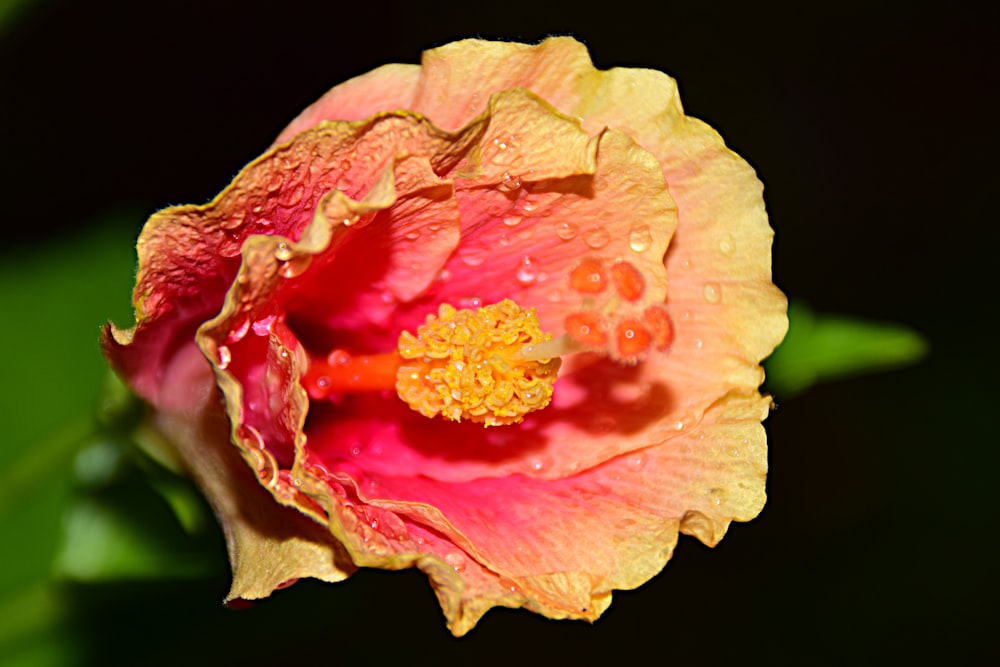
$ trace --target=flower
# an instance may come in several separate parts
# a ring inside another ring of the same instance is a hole
[[[152,407],[152,424],[169,438],[212,504],[227,537],[234,582],[227,600],[261,598],[303,576],[339,582],[359,567],[420,568],[429,576],[452,632],[463,635],[493,606],[524,607],[552,618],[595,619],[609,606],[613,590],[635,588],[663,569],[681,532],[714,546],[732,522],[756,517],[764,502],[766,443],[761,422],[770,408],[759,363],[784,336],[786,302],[770,278],[770,237],[759,180],[710,127],[683,114],[673,80],[659,72],[636,69],[595,70],[580,42],[556,37],[536,45],[465,40],[426,52],[420,66],[387,65],[336,87],[307,109],[210,204],[167,208],[151,217],[139,238],[134,328],[107,327],[102,343],[113,366]]]

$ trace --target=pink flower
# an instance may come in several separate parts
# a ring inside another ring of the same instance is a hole
[[[632,69],[594,70],[581,43],[555,37],[535,46],[467,40],[426,52],[421,66],[389,65],[337,86],[304,112],[210,204],[167,208],[150,218],[139,240],[135,328],[105,330],[104,349],[115,368],[153,408],[152,422],[172,443],[213,505],[226,534],[234,576],[228,600],[261,598],[303,576],[339,582],[359,567],[420,568],[430,577],[452,632],[463,635],[493,606],[524,607],[552,618],[595,619],[610,605],[612,590],[636,588],[664,568],[681,531],[714,546],[732,522],[756,517],[764,502],[766,443],[762,423],[771,403],[757,391],[764,376],[759,364],[784,335],[786,302],[770,279],[770,231],[757,178],[709,126],[683,115],[673,80],[656,71]]]

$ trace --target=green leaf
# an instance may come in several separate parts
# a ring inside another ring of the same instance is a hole
[[[69,657],[77,650],[66,623],[66,608],[60,590],[49,583],[63,513],[73,493],[75,454],[98,436],[103,416],[96,413],[107,368],[98,346],[99,328],[110,316],[126,323],[132,318],[129,296],[134,274],[134,234],[141,216],[125,214],[110,216],[100,224],[81,225],[80,231],[57,238],[41,235],[37,244],[7,246],[0,257],[0,298],[8,324],[0,329],[0,347],[6,351],[0,394],[0,416],[4,425],[0,456],[0,529],[3,566],[0,570],[0,655],[4,664],[71,664]]]
[[[833,315],[817,314],[800,302],[792,301],[789,307],[789,331],[784,341],[765,363],[767,374],[766,389],[780,398],[785,398],[803,391],[814,384],[898,368],[916,363],[928,353],[929,347],[925,338],[915,331],[903,325]]]

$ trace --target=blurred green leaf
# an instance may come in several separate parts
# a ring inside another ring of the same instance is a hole
[[[99,225],[82,226],[78,233],[31,246],[13,246],[0,256],[0,301],[9,320],[0,330],[0,345],[5,351],[4,380],[0,385],[0,414],[4,428],[0,448],[0,613],[0,653],[5,664],[67,664],[65,657],[73,653],[72,636],[60,622],[64,612],[58,590],[48,583],[59,537],[61,519],[74,488],[75,453],[95,438],[100,422],[96,413],[107,368],[98,348],[99,327],[110,317],[127,324],[131,318],[130,293],[134,272],[134,229],[141,216],[124,214],[109,217]]]
[[[916,363],[927,354],[929,347],[926,340],[917,332],[903,325],[833,315],[817,314],[800,302],[792,301],[789,307],[789,331],[784,341],[765,363],[767,374],[767,390],[784,399],[801,392],[814,384],[897,368]]]
[[[0,453],[0,488],[5,490],[0,506],[0,531],[9,539],[17,538],[19,549],[4,549],[4,566],[0,571],[0,594],[46,576],[55,550],[60,514],[72,487],[72,467],[75,451],[88,442],[97,425],[95,414],[107,370],[98,345],[99,328],[111,316],[127,323],[131,319],[130,292],[135,264],[131,226],[120,216],[52,244],[16,248],[0,258],[0,302],[11,316],[10,326],[0,328],[0,346],[9,352],[5,357],[4,382],[0,383],[0,400],[4,429]]]
[[[140,477],[134,477],[96,493],[83,494],[70,505],[64,517],[64,539],[55,561],[54,574],[60,578],[89,583],[122,580],[202,577],[215,574],[218,557],[214,552],[200,549],[204,541],[193,540],[186,534],[169,504]],[[184,509],[199,515],[200,508],[187,505]]]

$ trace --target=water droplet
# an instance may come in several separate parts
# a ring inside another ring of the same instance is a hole
[[[630,469],[636,471],[640,470],[645,466],[646,462],[646,458],[642,453],[638,453],[630,456],[627,460],[627,464]]]
[[[464,569],[465,561],[464,557],[458,552],[451,552],[445,555],[444,559],[449,566],[459,572]]]
[[[529,213],[533,211],[537,208],[537,204],[530,200],[526,199],[521,202],[521,207],[524,212]]]
[[[409,241],[417,241],[420,237],[420,232],[416,230],[405,233],[404,238]]]
[[[376,518],[372,518],[370,524],[371,528],[373,529],[377,529],[379,524],[378,519]]]
[[[498,245],[505,247],[509,246],[510,242],[509,236],[508,238],[506,234],[501,234],[498,240]]]
[[[629,246],[635,252],[639,253],[644,252],[649,249],[652,243],[652,236],[649,226],[645,224],[636,224],[631,227],[629,234]]]
[[[244,338],[250,329],[249,317],[243,316],[237,323],[233,325],[227,337],[227,344],[238,342]]]
[[[531,466],[532,470],[536,471],[541,471],[544,467],[544,463],[541,459],[536,459],[531,462]]]
[[[515,215],[510,215],[503,218],[503,224],[509,227],[514,227],[521,223],[523,217]]]
[[[529,256],[524,256],[519,263],[515,276],[518,282],[524,285],[529,285],[535,282],[538,276],[538,269],[535,261]]]
[[[240,234],[234,232],[230,232],[221,239],[218,249],[219,254],[224,257],[234,257],[239,255],[241,251],[242,240]]]
[[[220,222],[220,225],[223,229],[230,230],[236,229],[243,225],[245,220],[245,212],[239,211],[232,214]]]
[[[699,339],[695,341],[695,348],[698,349],[702,349],[704,344],[704,342],[700,339]]]
[[[458,299],[457,304],[462,308],[469,309],[476,308],[480,308],[482,305],[482,299],[478,297],[465,297]]]
[[[719,241],[719,250],[724,254],[728,255],[732,253],[734,249],[734,243],[731,235],[727,233],[722,236]]]
[[[709,282],[704,285],[703,294],[705,301],[712,304],[719,303],[721,299],[721,286],[717,283]]]
[[[274,323],[277,318],[275,315],[271,315],[256,321],[252,323],[252,328],[255,334],[259,336],[266,336],[270,334]]]
[[[437,223],[432,223],[427,226],[428,231],[435,233],[441,230],[442,226],[441,224]]]
[[[271,175],[266,185],[267,191],[272,193],[280,189],[283,183],[284,179],[283,175],[279,173],[276,173]]]
[[[587,230],[584,234],[584,241],[591,249],[599,249],[605,247],[610,240],[610,235],[606,228],[602,227],[595,227]]]
[[[223,370],[227,368],[231,361],[231,353],[230,349],[226,346],[219,346],[218,350],[219,358],[219,368]]]
[[[575,224],[568,222],[562,222],[557,225],[556,232],[557,236],[564,241],[568,241],[576,237],[578,230],[577,226]]]
[[[684,422],[682,420],[678,420],[673,425],[674,429],[678,431],[683,430],[684,426]]]
[[[289,207],[297,205],[304,197],[305,189],[303,185],[299,185],[285,194],[279,201],[282,206]]]
[[[509,172],[504,172],[502,176],[502,183],[503,187],[509,190],[518,190],[521,186],[521,182],[518,176],[510,174]]]
[[[285,278],[294,278],[302,274],[308,268],[311,263],[311,256],[303,255],[292,259],[284,263],[279,270],[279,274]]]
[[[287,242],[282,241],[278,243],[274,252],[275,258],[280,261],[288,261],[293,256],[293,252],[290,246]]]

